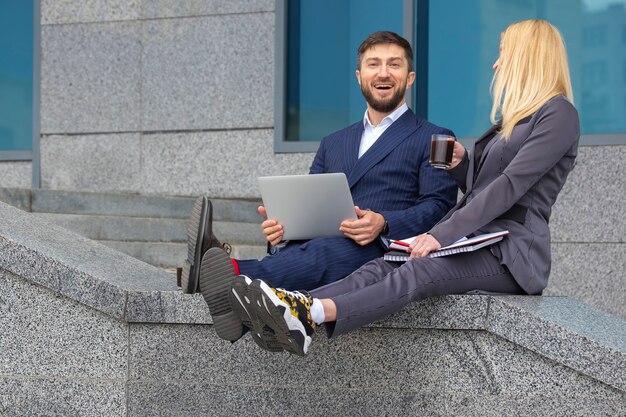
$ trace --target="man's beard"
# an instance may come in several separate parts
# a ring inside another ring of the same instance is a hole
[[[361,90],[364,97],[369,106],[374,110],[383,113],[388,113],[396,109],[405,97],[405,84],[400,86],[400,88],[390,97],[383,100],[379,100],[375,98],[372,91],[375,87],[368,86],[368,88],[365,88],[363,83],[361,83]]]

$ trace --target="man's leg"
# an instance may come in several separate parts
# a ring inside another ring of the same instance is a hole
[[[384,255],[384,250],[379,242],[375,241],[363,247],[348,238],[329,237],[327,238],[317,238],[303,242],[292,242],[277,254],[258,260],[237,260],[240,273],[255,279],[262,279],[275,287],[285,288],[289,290],[309,290],[338,280],[348,275],[365,263]]]
[[[222,244],[215,236],[212,232],[212,205],[210,200],[205,195],[197,198],[187,225],[187,258],[184,264],[181,279],[181,286],[183,293],[192,294],[198,290],[198,284],[202,257],[207,250],[212,247],[220,247],[230,254],[230,245],[226,243]]]

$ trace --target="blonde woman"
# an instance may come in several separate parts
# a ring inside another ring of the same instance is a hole
[[[453,163],[448,172],[457,182],[465,194],[455,207],[427,233],[419,236],[410,245],[411,253],[409,262],[399,264],[377,259],[366,264],[346,278],[307,293],[291,292],[272,288],[262,281],[239,275],[231,287],[231,305],[245,324],[250,327],[258,344],[263,347],[280,347],[292,353],[303,355],[307,352],[315,328],[325,322],[329,337],[337,336],[396,312],[410,302],[432,296],[473,292],[489,292],[513,294],[541,294],[547,283],[551,264],[549,221],[552,207],[576,159],[579,135],[579,118],[572,102],[572,91],[565,47],[559,31],[545,20],[527,20],[510,25],[501,36],[500,55],[494,66],[495,73],[492,83],[493,104],[491,118],[494,125],[477,140],[470,155],[458,141],[455,146]],[[436,258],[426,257],[429,253],[469,235],[503,231],[511,231],[501,242],[472,252]]]

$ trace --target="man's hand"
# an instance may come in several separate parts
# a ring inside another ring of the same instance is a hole
[[[347,220],[342,222],[339,230],[347,237],[353,240],[358,244],[363,246],[369,244],[377,238],[384,229],[385,221],[384,217],[380,214],[369,210],[361,210],[359,207],[355,206],[355,211],[358,218],[357,220]]]
[[[456,167],[463,159],[466,151],[464,147],[459,141],[455,141],[453,150],[453,154],[451,164],[449,168],[447,169],[451,169]]]
[[[261,225],[263,234],[264,234],[268,242],[273,246],[275,246],[282,241],[283,231],[283,226],[274,219],[267,219],[267,213],[264,206],[258,206],[258,213],[266,219]]]
[[[409,259],[425,257],[430,253],[437,250],[441,248],[440,244],[432,235],[426,234],[419,235],[411,242],[409,247],[411,252],[409,258]]]

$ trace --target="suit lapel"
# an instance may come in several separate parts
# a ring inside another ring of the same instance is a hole
[[[470,162],[468,170],[468,180],[466,194],[473,188],[474,176],[474,172],[478,172],[481,166],[487,152],[490,147],[487,139],[492,137],[492,136],[499,127],[498,125],[493,125],[480,137],[476,141],[474,145],[474,149],[470,158]],[[477,150],[482,149],[480,157],[480,161],[476,161]],[[475,171],[474,169],[475,165],[479,167]]]
[[[358,156],[361,138],[364,130],[363,123],[361,122],[356,124],[353,128],[349,129],[347,132],[346,138],[344,142],[344,150],[343,155],[345,156],[344,165],[344,171],[348,177],[349,176],[358,160]]]
[[[348,176],[348,181],[350,188],[356,183],[375,165],[392,151],[418,128],[419,123],[415,123],[415,115],[409,108],[405,113],[388,128],[383,133],[361,158],[357,159],[353,169]],[[358,156],[358,151],[361,135],[359,135],[356,148],[356,152],[353,154],[356,159]]]

